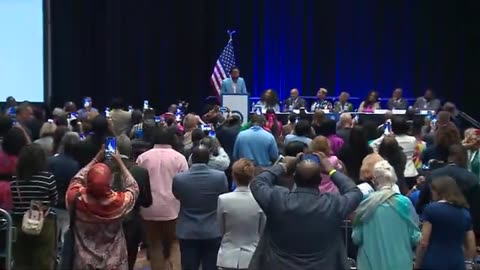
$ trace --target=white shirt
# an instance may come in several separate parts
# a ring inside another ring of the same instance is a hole
[[[417,170],[414,163],[413,158],[417,141],[415,137],[407,135],[394,135],[399,145],[403,150],[403,152],[406,156],[406,164],[404,174],[405,177],[414,177],[418,175],[418,171]],[[381,137],[373,141],[370,145],[376,153],[378,152],[378,148],[383,140],[384,136],[382,135]]]

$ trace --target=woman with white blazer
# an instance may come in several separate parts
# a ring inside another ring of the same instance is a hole
[[[258,244],[266,222],[266,218],[263,212],[260,208],[252,195],[248,186],[254,177],[255,166],[252,162],[246,159],[240,159],[233,164],[232,169],[232,175],[237,187],[233,192],[220,195],[218,201],[217,216],[220,229],[223,234],[222,240],[217,259],[217,265],[221,270],[238,269],[248,269],[249,264]]]

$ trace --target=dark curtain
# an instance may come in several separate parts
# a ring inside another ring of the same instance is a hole
[[[421,96],[427,87],[435,89],[439,97],[456,102],[464,110],[478,117],[475,98],[480,56],[479,48],[480,42],[480,1],[385,0],[347,0],[329,1],[307,0],[246,0],[238,1],[216,0],[167,1],[154,0],[52,0],[53,40],[53,102],[57,105],[71,99],[80,104],[83,96],[92,96],[97,106],[104,106],[113,97],[122,96],[132,105],[139,108],[145,98],[155,107],[164,109],[179,99],[187,99],[198,111],[207,96],[214,95],[209,80],[213,65],[228,39],[226,29],[237,29],[234,42],[237,61],[250,93],[258,97],[266,88],[274,88],[284,100],[292,87],[299,87],[303,95],[314,95],[319,87],[327,88],[331,97],[345,90],[355,97],[364,98],[370,89],[379,90],[382,97],[389,97],[394,87],[402,87],[407,97]]]

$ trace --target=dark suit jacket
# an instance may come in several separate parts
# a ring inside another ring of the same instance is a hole
[[[408,102],[403,98],[402,98],[396,102],[395,102],[393,98],[390,98],[388,101],[388,109],[391,110],[395,109],[402,110],[406,110],[408,107]]]
[[[253,195],[267,217],[267,222],[265,233],[269,237],[265,240],[267,247],[262,249],[264,260],[260,269],[289,270],[293,269],[312,270],[328,270],[347,269],[347,257],[342,236],[343,231],[341,227],[343,220],[356,209],[362,198],[362,194],[351,179],[338,172],[333,175],[332,179],[341,194],[327,193],[319,193],[318,188],[297,188],[291,191],[284,187],[275,186],[283,172],[282,165],[276,165],[258,175],[250,186]]]
[[[285,102],[285,107],[287,111],[292,105],[292,109],[297,109],[295,110],[302,108],[302,107],[306,108],[307,104],[305,100],[306,99],[300,98],[302,97],[297,97],[297,99],[295,100],[291,98],[288,98]]]
[[[224,172],[211,169],[205,164],[193,164],[188,171],[178,174],[173,178],[172,191],[175,196],[181,203],[180,211],[176,228],[176,234],[179,239],[210,239],[222,237],[217,219],[217,204],[219,195],[228,192],[228,188],[227,179]]]
[[[137,213],[140,207],[149,207],[152,203],[152,195],[151,191],[149,174],[147,170],[139,166],[134,162],[130,160],[126,159],[122,159],[124,164],[132,175],[136,182],[139,188],[139,195],[136,201],[134,209]],[[114,191],[125,191],[125,182],[119,177],[114,176],[114,180],[112,184]],[[113,173],[121,174],[120,168],[117,164],[112,161],[107,161],[106,163],[111,169]]]
[[[220,126],[216,131],[216,137],[228,155],[231,160],[233,160],[233,151],[235,142],[238,134],[239,134],[241,126],[239,125],[235,125],[237,126]]]
[[[429,184],[437,178],[444,176],[448,176],[454,179],[459,187],[463,193],[466,199],[469,204],[474,201],[471,195],[471,190],[476,189],[478,186],[479,180],[477,176],[466,169],[459,166],[453,164],[449,164],[444,167],[434,170],[431,173],[426,180],[427,183],[422,190],[418,201],[416,207],[418,213],[422,213],[424,208],[431,200],[431,193]]]
[[[58,194],[58,208],[65,209],[65,196],[70,182],[80,169],[81,169],[79,163],[69,156],[62,154],[57,155],[49,157],[47,161],[47,165],[48,171],[54,174],[56,182]]]

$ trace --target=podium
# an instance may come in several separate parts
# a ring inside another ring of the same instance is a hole
[[[222,94],[221,96],[222,106],[227,107],[231,110],[232,114],[236,114],[239,115],[242,123],[242,125],[248,122],[249,112],[249,105],[250,107],[249,99],[249,95],[247,94]]]

